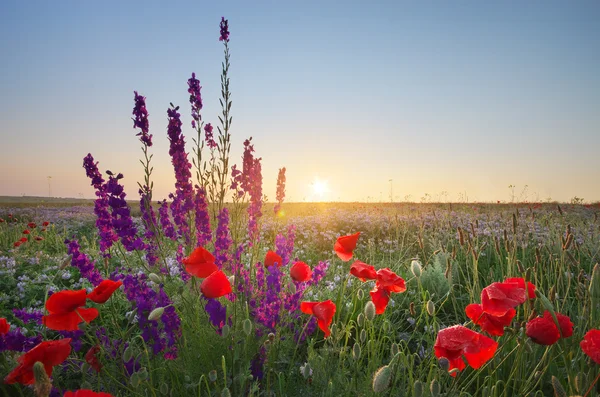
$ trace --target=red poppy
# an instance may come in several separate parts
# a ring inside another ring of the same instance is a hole
[[[460,325],[456,325],[439,331],[434,347],[435,354],[437,358],[445,357],[450,362],[449,370],[456,368],[460,371],[466,367],[463,357],[472,368],[477,369],[493,357],[498,347],[498,343],[492,339]],[[451,375],[456,376],[455,371]]]
[[[53,367],[62,363],[69,355],[71,351],[70,338],[66,338],[55,341],[44,341],[26,353],[22,355],[17,359],[18,365],[3,381],[8,384],[19,383],[26,385],[30,385],[34,383],[33,366],[38,361],[43,363],[48,376],[52,376]]]
[[[368,279],[372,280],[377,279],[377,273],[374,267],[358,260],[357,260],[350,266],[350,273],[354,276],[358,278],[363,282],[364,282]]]
[[[42,232],[46,232],[46,228],[42,228],[41,231]]]
[[[94,392],[90,390],[86,389],[79,389],[81,390],[73,391],[66,391],[63,397],[113,397],[111,394],[103,392]]]
[[[573,332],[573,324],[568,317],[559,313],[555,313],[560,327],[560,332],[551,314],[549,311],[545,311],[544,316],[535,318],[529,321],[526,325],[526,335],[531,338],[534,343],[545,345],[551,345],[557,342],[561,337],[566,338],[571,336]]]
[[[25,237],[22,237],[19,241],[22,243],[24,243],[28,241],[29,240]]]
[[[22,233],[22,234],[26,234],[26,235],[30,234],[30,231],[27,229],[25,229]]]
[[[14,243],[13,246],[15,247],[19,247],[22,243],[21,241],[18,241]]]
[[[2,218],[0,218],[0,223],[4,223],[6,221]]]
[[[377,271],[377,285],[381,288],[386,288],[389,292],[393,292],[400,293],[406,291],[406,287],[404,279],[403,279],[388,268],[384,268]]]
[[[106,279],[102,281],[99,285],[95,287],[91,293],[87,295],[87,299],[91,300],[96,303],[102,304],[106,302],[118,288],[122,285],[122,281],[115,281]]]
[[[36,223],[33,222],[29,222],[27,226],[31,229],[33,229],[37,227]]]
[[[214,272],[203,281],[201,285],[201,291],[203,295],[207,298],[217,298],[228,294],[232,292],[231,285],[226,275],[221,271],[219,270]]]
[[[600,365],[600,330],[596,329],[592,329],[586,333],[583,339],[580,343],[580,346],[583,352],[591,358],[595,362]]]
[[[42,223],[43,228],[44,227],[47,227],[49,224],[50,223],[46,221]]]
[[[356,247],[360,232],[351,235],[341,236],[339,237],[334,245],[334,250],[340,259],[344,261],[348,261],[353,257],[353,252]]]
[[[95,370],[99,373],[101,371],[102,365],[99,361],[97,356],[96,356],[100,351],[101,350],[99,345],[96,345],[89,349],[84,358],[85,358],[86,363],[87,363]]]
[[[505,279],[504,283],[516,283],[519,287],[524,289],[525,287],[525,280],[522,278],[508,278],[506,279]],[[535,297],[535,287],[531,282],[527,282],[528,298],[530,299],[534,299]]]
[[[209,276],[214,272],[218,270],[218,268],[215,263],[215,258],[209,251],[202,247],[198,247],[193,251],[189,257],[183,259],[182,262],[186,267],[186,271],[191,274],[197,277],[201,278],[205,278]]]
[[[293,280],[300,282],[304,282],[310,280],[312,275],[312,271],[309,265],[304,262],[298,261],[291,267],[290,271],[290,275]]]
[[[50,314],[43,317],[43,324],[51,329],[59,331],[74,331],[79,329],[78,326],[83,321],[89,323],[99,315],[98,310],[94,308],[81,308],[86,303],[86,290],[82,289],[77,291],[71,290],[66,290],[55,293],[46,300],[46,308]]]
[[[481,293],[481,298],[483,311],[494,316],[504,316],[509,310],[514,308],[526,301],[528,295],[525,288],[523,279],[519,279],[523,282],[512,281],[508,281],[502,282],[495,282],[483,289]],[[528,290],[532,291],[529,287]]]
[[[480,326],[482,330],[493,336],[502,336],[504,333],[504,327],[509,326],[516,314],[516,309],[511,309],[502,316],[495,316],[485,313],[481,304],[470,304],[465,309],[467,316],[476,324]]]
[[[0,335],[2,335],[8,333],[10,326],[5,318],[0,318]]]
[[[380,314],[384,313],[387,306],[389,302],[390,296],[390,291],[384,288],[379,288],[377,284],[374,289],[370,293],[372,301],[375,306],[376,310],[376,314]]]
[[[44,238],[40,236],[36,236],[34,237],[35,241],[43,241],[44,239]]]
[[[265,256],[264,265],[267,268],[273,266],[274,266],[276,263],[278,267],[282,266],[283,262],[283,260],[281,256],[270,250],[269,250]]]
[[[317,319],[319,328],[324,332],[326,338],[330,336],[331,332],[329,328],[336,310],[336,305],[330,300],[320,302],[301,302],[300,308],[302,312],[308,314],[312,315]]]

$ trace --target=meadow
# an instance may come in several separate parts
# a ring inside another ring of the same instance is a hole
[[[0,205],[0,286],[0,393],[4,396],[371,396],[598,396],[600,371],[600,225],[598,204],[520,203],[285,203],[285,167],[278,172],[277,193],[274,203],[264,199],[260,151],[246,138],[240,166],[231,164],[231,114],[229,26],[223,18],[218,36],[223,48],[219,126],[203,122],[200,84],[193,73],[187,83],[192,117],[193,150],[187,153],[179,106],[169,107],[167,132],[176,184],[168,200],[157,201],[152,194],[152,141],[158,137],[151,134],[144,96],[134,92],[132,139],[139,138],[145,179],[139,183],[139,200],[128,200],[118,173],[100,173],[102,160],[82,153],[83,168],[96,192],[95,201],[32,203],[10,199]]]

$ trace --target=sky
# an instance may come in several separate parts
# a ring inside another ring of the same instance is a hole
[[[278,169],[287,167],[286,199],[290,201],[389,201],[410,200],[457,201],[568,200],[576,196],[589,201],[600,200],[600,6],[598,1],[318,1],[126,1],[64,1],[0,1],[0,195],[93,198],[94,192],[82,166],[84,156],[91,152],[102,171],[123,172],[128,198],[137,198],[137,181],[142,181],[141,150],[131,118],[134,89],[146,96],[153,142],[154,199],[164,199],[174,188],[174,172],[170,161],[166,111],[170,102],[180,106],[188,150],[192,149],[187,80],[194,71],[202,84],[203,120],[218,125],[222,44],[218,40],[221,15],[230,21],[232,116],[231,164],[240,164],[244,140],[252,136],[257,156],[262,157],[264,192],[273,202]]]

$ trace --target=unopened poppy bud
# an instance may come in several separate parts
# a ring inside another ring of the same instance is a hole
[[[243,323],[243,329],[244,333],[248,336],[251,334],[253,326],[251,320],[249,319],[245,319]]]
[[[441,357],[438,361],[438,363],[441,369],[448,372],[450,364],[448,359],[444,357]]]
[[[416,278],[420,278],[422,273],[422,268],[421,264],[417,260],[413,260],[411,263],[411,271]]]
[[[439,382],[435,379],[433,379],[430,384],[430,392],[432,397],[439,397],[440,395],[440,386]]]
[[[364,326],[364,316],[361,312],[357,317],[357,325],[361,327]]]
[[[554,376],[552,376],[551,381],[554,391],[556,397],[567,397],[567,394],[561,384],[559,380]]]
[[[162,395],[167,396],[169,392],[169,388],[167,384],[166,383],[162,383],[159,389]]]
[[[128,346],[125,350],[123,354],[123,361],[126,363],[130,361],[133,357],[134,351],[133,353],[133,348],[130,346]]]
[[[130,378],[130,382],[133,387],[136,388],[140,385],[141,381],[137,372],[135,373],[133,373]]]
[[[138,372],[138,375],[141,381],[146,380],[148,377],[148,373],[146,367],[142,367]]]
[[[268,339],[272,342],[273,342],[275,338],[275,334],[271,332],[271,333],[268,334]]]
[[[426,309],[427,311],[430,316],[434,316],[435,312],[435,303],[434,305],[433,301],[430,300],[427,302]]]
[[[227,337],[230,331],[230,326],[227,324],[225,324],[222,328],[222,335],[223,337]]]
[[[399,352],[399,347],[397,343],[393,343],[391,346],[391,353],[392,357],[395,357]]]
[[[359,291],[358,289],[357,296],[360,301],[361,300],[364,298],[364,292],[361,288]]]
[[[363,344],[364,343],[367,337],[367,333],[365,329],[362,329],[360,335],[360,340]]]
[[[33,367],[34,381],[34,392],[36,397],[48,397],[52,389],[52,385],[50,380],[46,371],[43,363],[38,361],[34,363]]]
[[[153,310],[152,310],[148,317],[149,322],[150,321],[154,321],[157,320],[163,315],[164,311],[164,307],[159,307]]]
[[[365,316],[368,321],[372,321],[374,318],[376,314],[376,309],[374,304],[372,301],[368,301],[366,305],[365,306],[364,312]]]
[[[70,254],[61,264],[59,267],[60,270],[62,270],[64,269],[71,264],[72,258],[72,257]]]
[[[361,348],[359,344],[357,343],[355,343],[352,350],[352,356],[355,361],[356,361],[360,358],[361,354]]]
[[[387,365],[380,368],[375,374],[373,380],[373,391],[376,393],[381,393],[387,390],[389,386],[391,378],[392,372],[391,367]]]
[[[451,370],[447,372],[452,376],[454,374],[458,374],[456,373],[460,372],[458,368],[454,368]]]
[[[289,285],[289,289],[291,293],[291,294],[295,294],[297,291],[296,285],[294,283],[290,283]]]
[[[233,287],[235,280],[235,275],[232,275],[228,277],[228,280],[231,286],[232,285]]]
[[[228,388],[226,386],[222,391],[221,393],[221,397],[231,397],[231,394]]]
[[[153,273],[150,273],[148,276],[151,281],[157,284],[159,284],[161,283],[161,279],[160,278],[157,274]]]
[[[210,381],[212,382],[216,382],[217,378],[217,371],[215,370],[211,370],[208,375]]]
[[[423,385],[421,381],[418,380],[414,382],[413,387],[413,396],[416,397],[422,397],[423,393]]]

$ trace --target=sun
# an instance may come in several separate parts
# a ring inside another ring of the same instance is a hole
[[[312,184],[312,189],[313,195],[317,198],[323,199],[328,192],[329,192],[329,188],[328,183],[326,180],[322,180],[318,178],[315,178]]]

